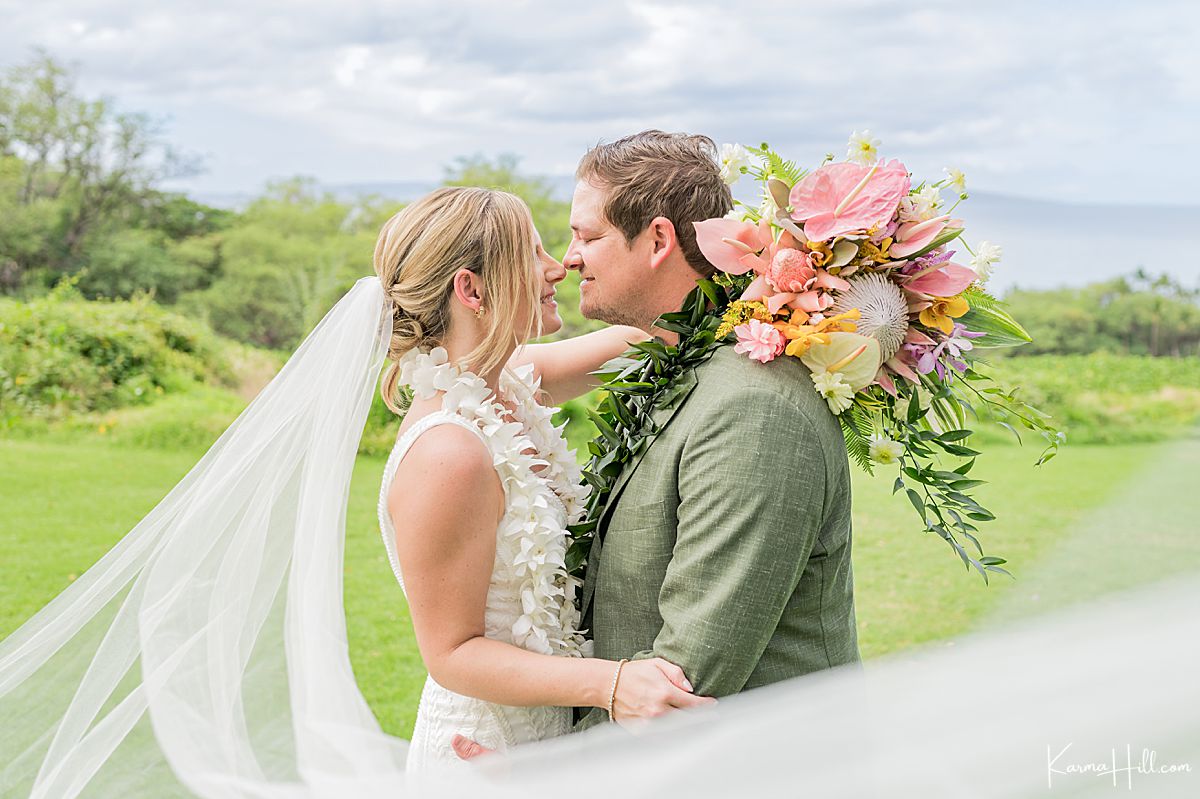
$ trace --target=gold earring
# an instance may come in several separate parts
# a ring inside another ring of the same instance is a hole
[[[474,312],[476,318],[479,319],[484,315],[485,309],[482,305]]]

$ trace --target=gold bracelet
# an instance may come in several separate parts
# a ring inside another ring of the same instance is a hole
[[[619,679],[623,665],[630,661],[627,659],[621,659],[618,663],[614,676],[611,688],[609,701],[607,707],[608,715],[611,722],[615,722],[614,711],[615,698],[618,685]]]

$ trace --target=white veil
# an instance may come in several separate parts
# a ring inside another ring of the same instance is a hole
[[[173,490],[104,557],[0,646],[0,795],[57,798],[83,796],[258,796],[263,787],[308,781],[315,787],[341,774],[361,779],[398,773],[403,743],[382,734],[354,680],[348,655],[342,595],[344,522],[352,467],[391,332],[391,306],[377,278],[361,278],[315,328],[279,373]]]
[[[107,555],[0,646],[0,797],[173,797],[292,799],[425,796],[616,797],[840,796],[1005,797],[1044,795],[1099,796],[1127,786],[1148,796],[1200,796],[1200,580],[1194,568],[1180,578],[962,640],[954,648],[922,649],[867,663],[865,671],[841,668],[722,700],[714,710],[668,716],[635,736],[611,726],[524,747],[451,779],[411,783],[402,772],[406,743],[383,734],[356,686],[348,656],[342,593],[344,519],[355,452],[390,335],[391,308],[376,278],[364,278],[334,307],[275,378],[173,491]]]

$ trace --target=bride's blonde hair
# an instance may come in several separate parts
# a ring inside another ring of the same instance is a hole
[[[383,225],[374,253],[374,268],[394,307],[393,332],[387,357],[391,362],[380,389],[387,407],[401,415],[405,410],[398,394],[399,359],[413,348],[438,346],[444,340],[450,321],[450,303],[453,297],[453,277],[459,269],[467,269],[482,277],[485,338],[465,359],[465,366],[482,375],[499,366],[510,346],[540,335],[540,289],[535,280],[535,250],[533,222],[527,205],[517,196],[503,191],[469,187],[441,188],[402,209]],[[522,309],[526,310],[524,329],[517,329]]]

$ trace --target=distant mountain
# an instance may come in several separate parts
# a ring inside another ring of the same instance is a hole
[[[996,268],[990,286],[1000,294],[1015,286],[1034,288],[1080,285],[1132,272],[1140,266],[1153,273],[1168,273],[1190,285],[1200,284],[1200,256],[1191,248],[1200,219],[1200,206],[1170,206],[1132,205],[1103,202],[1092,204],[1058,202],[973,191],[956,211],[967,224],[966,241],[973,246],[984,239],[1004,246],[1004,257]],[[366,195],[374,195],[407,202],[437,187],[437,182],[409,181],[380,181],[326,186],[338,197],[347,200]],[[200,193],[194,194],[196,200],[220,207],[241,208],[254,197],[244,193]],[[565,200],[570,198],[575,179],[565,175],[549,177],[556,195]],[[738,186],[737,194],[749,202],[755,191],[749,181]],[[956,260],[966,263],[971,256],[960,247]]]

